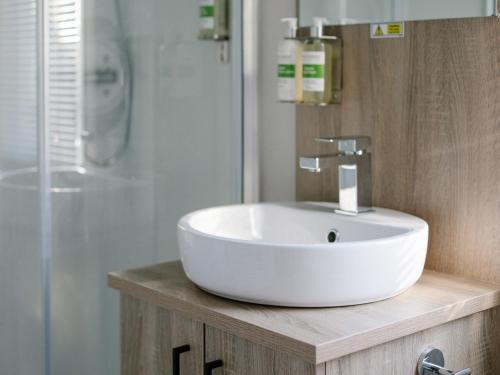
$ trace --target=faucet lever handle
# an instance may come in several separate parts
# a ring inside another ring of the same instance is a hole
[[[322,137],[314,139],[318,142],[323,143],[336,143],[340,152],[349,155],[360,154],[364,153],[371,143],[370,137],[366,136],[345,136],[343,137]]]

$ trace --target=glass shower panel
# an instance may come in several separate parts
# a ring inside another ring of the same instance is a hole
[[[0,0],[0,375],[40,374],[43,369],[44,348],[43,343],[43,309],[42,300],[41,275],[40,206],[37,167],[39,161],[37,156],[38,86],[37,20],[38,12],[36,0]]]
[[[42,374],[47,375],[119,375],[119,302],[117,293],[106,288],[106,272],[179,258],[176,243],[176,222],[185,213],[209,206],[241,202],[241,149],[242,127],[241,114],[233,113],[241,104],[241,67],[237,63],[219,62],[217,43],[197,40],[198,14],[197,2],[181,2],[170,0],[0,0],[0,375]],[[241,46],[232,41],[232,56],[241,55]],[[233,22],[233,32],[239,35],[240,22]]]
[[[131,268],[178,258],[176,242],[176,222],[184,213],[209,206],[239,202],[241,186],[241,123],[232,122],[232,100],[239,100],[240,93],[234,91],[231,79],[234,73],[232,64],[217,61],[217,43],[197,40],[198,10],[196,1],[182,2],[166,0],[48,0],[50,7],[49,74],[47,78],[49,117],[48,121],[51,188],[52,248],[52,375],[119,374],[119,303],[117,293],[106,288],[106,275],[109,271]]]

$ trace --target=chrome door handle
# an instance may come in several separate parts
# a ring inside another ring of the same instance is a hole
[[[420,375],[472,375],[471,369],[467,369],[461,370],[457,372],[450,370],[444,367],[444,356],[441,350],[435,348],[429,347],[422,353],[419,359],[417,367],[418,373]]]

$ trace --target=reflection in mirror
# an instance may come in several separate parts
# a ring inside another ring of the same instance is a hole
[[[311,24],[313,17],[321,16],[328,18],[329,24],[336,25],[399,21],[423,20],[491,16],[495,14],[496,0],[422,0],[416,1],[406,0],[299,0],[300,26],[307,26]]]

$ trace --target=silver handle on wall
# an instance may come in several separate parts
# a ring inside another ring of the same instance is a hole
[[[435,348],[429,347],[422,353],[419,359],[417,367],[419,375],[472,375],[471,369],[467,369],[461,370],[457,372],[444,368],[444,356],[441,350]]]

